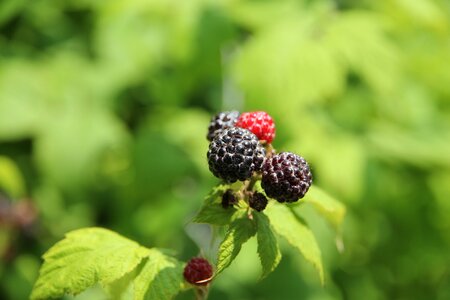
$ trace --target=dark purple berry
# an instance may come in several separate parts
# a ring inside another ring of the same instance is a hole
[[[210,144],[207,154],[209,168],[216,177],[220,178],[229,183],[239,180],[243,181],[251,177],[254,171],[260,171],[265,159],[265,150],[255,135],[246,129],[235,127],[231,127],[224,130],[215,137]]]
[[[305,195],[312,183],[312,175],[308,164],[304,158],[289,152],[283,152],[281,153],[267,158],[263,166],[262,186],[267,196],[275,199],[279,202],[294,202],[301,198]]]
[[[207,260],[203,258],[198,257],[196,258],[192,258],[187,264],[184,269],[183,275],[186,281],[192,284],[197,285],[207,285],[211,281],[213,274],[213,269],[211,265]]]
[[[239,116],[240,115],[238,111],[229,111],[225,112],[221,112],[215,115],[211,120],[208,129],[207,140],[212,141],[214,137],[225,129],[234,126]]]
[[[259,212],[263,211],[266,207],[268,202],[268,200],[262,193],[256,192],[252,194],[249,199],[249,203],[250,207]]]

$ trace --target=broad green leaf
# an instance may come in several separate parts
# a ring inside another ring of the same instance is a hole
[[[304,256],[306,260],[313,264],[319,274],[320,279],[323,284],[324,280],[324,276],[320,250],[313,234],[307,226],[298,220],[288,207],[277,203],[274,203],[268,207],[265,211],[273,228],[279,235],[283,237],[293,246],[300,251],[300,253]]]
[[[276,268],[279,263],[281,259],[281,253],[279,249],[277,240],[272,230],[269,220],[265,214],[255,212],[253,215],[256,222],[257,228],[258,256],[259,255],[261,262],[263,271],[262,278],[266,277],[270,273]]]
[[[307,203],[311,203],[316,210],[330,222],[337,232],[339,230],[346,213],[346,208],[342,203],[338,201],[316,186],[312,186],[306,195],[303,201]]]
[[[139,273],[140,269],[139,267],[141,264],[132,271],[126,274],[120,278],[108,284],[103,288],[108,295],[110,300],[117,300],[130,299],[134,296],[133,289],[133,280]]]
[[[183,280],[182,274],[183,272],[183,266],[181,262],[164,254],[160,251],[156,249],[151,249],[140,273],[134,280],[134,293],[135,291],[134,300],[152,299],[156,299],[160,300],[171,299],[178,293],[182,286]]]
[[[251,237],[255,235],[256,231],[254,223],[249,219],[244,217],[244,218],[237,219],[231,223],[227,232],[219,248],[217,264],[216,274],[218,274],[228,267],[238,254],[243,244]]]
[[[100,228],[87,228],[73,231],[67,234],[65,238],[56,244],[43,256],[44,263],[40,271],[39,277],[32,291],[31,299],[44,299],[61,297],[65,294],[71,294],[76,295],[99,281],[104,286],[120,278],[134,269],[148,254],[149,250],[132,241],[121,236],[111,231]]]

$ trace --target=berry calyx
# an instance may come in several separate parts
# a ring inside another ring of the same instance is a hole
[[[237,200],[231,189],[229,189],[223,194],[221,203],[222,207],[226,209],[233,206],[233,205],[237,203]]]
[[[239,116],[239,112],[237,111],[224,111],[226,112],[221,112],[212,117],[208,128],[207,139],[210,141],[212,141],[214,137],[225,129],[234,126]]]
[[[263,166],[263,172],[261,185],[268,197],[276,199],[279,202],[294,202],[301,198],[305,195],[312,183],[312,175],[308,164],[304,158],[289,152],[283,152],[267,158]]]
[[[265,149],[260,143],[255,135],[246,129],[235,127],[224,129],[220,134],[216,135],[210,144],[207,154],[209,168],[215,176],[224,180],[225,182],[232,183],[238,180],[244,181],[252,176],[253,172],[260,171],[265,159]]]
[[[199,257],[190,259],[184,269],[183,275],[186,281],[192,284],[197,285],[207,285],[211,281],[213,274],[213,269],[210,263],[206,259]]]
[[[262,193],[256,192],[249,197],[249,206],[255,210],[259,212],[263,211],[266,207],[268,202],[268,200]]]
[[[247,129],[254,133],[258,138],[259,140],[264,141],[270,144],[273,140],[275,136],[275,125],[273,119],[270,115],[263,111],[257,111],[255,112],[250,112],[242,113],[237,120],[236,126]]]

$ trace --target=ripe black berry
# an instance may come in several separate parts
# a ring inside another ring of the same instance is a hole
[[[266,207],[268,202],[268,200],[262,193],[256,192],[252,194],[249,199],[249,203],[250,207],[254,209],[259,212],[263,211]]]
[[[243,181],[251,177],[254,171],[260,171],[265,158],[265,149],[260,143],[255,135],[246,129],[235,127],[231,127],[224,130],[220,133],[216,135],[210,144],[207,154],[209,168],[215,176],[222,179],[227,182],[231,183],[239,180]]]
[[[239,116],[240,115],[238,111],[230,111],[228,112],[221,112],[214,116],[212,118],[209,125],[208,130],[207,138],[210,142],[211,141],[213,140],[214,136],[221,132],[225,129],[234,126]]]
[[[295,154],[288,152],[283,152],[268,158],[267,158],[263,166],[262,186],[268,197],[274,198],[279,202],[294,202],[303,197],[308,190],[312,183],[312,175],[308,164],[305,159]]]
[[[197,285],[207,285],[211,281],[213,274],[213,270],[211,264],[207,260],[203,258],[198,257],[196,258],[192,258],[187,264],[184,269],[183,275],[186,281],[192,284]]]

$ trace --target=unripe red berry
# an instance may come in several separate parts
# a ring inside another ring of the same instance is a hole
[[[267,143],[271,143],[275,136],[275,125],[273,119],[270,115],[263,111],[258,111],[254,112],[250,112],[242,113],[237,120],[236,126],[249,130],[257,136],[260,141],[266,141]]]

